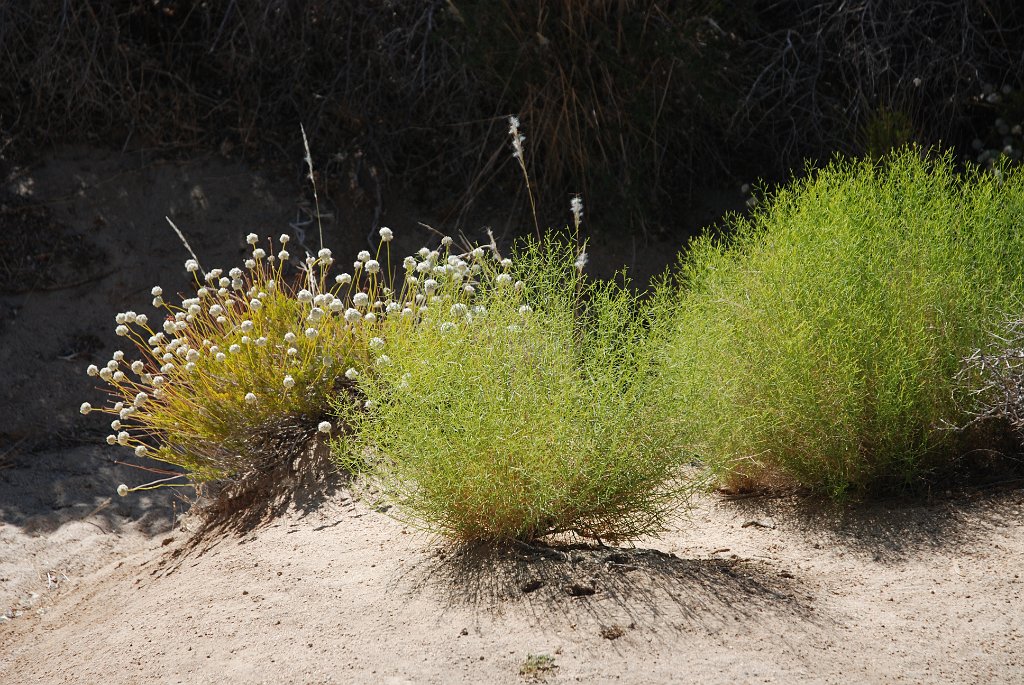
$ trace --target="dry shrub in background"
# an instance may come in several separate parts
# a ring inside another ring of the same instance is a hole
[[[325,181],[375,194],[384,186],[402,186],[415,201],[453,215],[500,180],[499,190],[518,187],[501,142],[506,115],[518,112],[529,132],[530,159],[545,160],[531,171],[543,207],[561,207],[569,191],[584,192],[594,218],[615,227],[676,224],[692,194],[711,184],[783,176],[807,157],[825,159],[834,151],[878,153],[909,141],[968,146],[999,117],[1014,126],[1002,88],[1019,89],[1024,66],[1024,8],[1014,0],[781,1],[725,0],[624,0],[511,2],[463,0],[193,2],[189,0],[117,0],[101,3],[0,2],[0,147],[7,155],[30,154],[42,144],[83,141],[177,151],[235,149],[253,158],[297,159],[296,126],[302,121],[327,160],[319,166]]]
[[[850,154],[881,153],[910,142],[965,146],[1004,112],[1003,87],[1019,89],[1024,60],[1021,38],[1024,27],[1024,6],[1012,0],[979,3],[968,0],[822,1],[809,3],[781,0],[751,7],[744,51],[758,67],[755,76],[747,82],[728,127],[738,143],[745,140],[757,159],[773,154],[787,166],[796,165],[805,157],[820,158],[835,150]]]
[[[1024,319],[1015,318],[1004,322],[992,336],[995,340],[985,349],[978,349],[965,359],[964,368],[961,373],[961,378],[970,397],[975,422],[999,421],[1007,423],[1020,439],[1024,438]]]

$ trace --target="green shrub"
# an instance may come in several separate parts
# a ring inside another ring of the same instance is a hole
[[[658,532],[684,485],[677,477],[669,396],[658,392],[662,327],[658,300],[642,304],[623,284],[592,282],[582,274],[585,259],[568,244],[549,238],[541,244],[529,243],[511,259],[501,260],[490,250],[477,249],[464,255],[433,254],[408,268],[438,272],[438,264],[456,268],[440,270],[434,292],[419,311],[417,322],[389,318],[371,371],[358,376],[364,405],[344,409],[355,438],[335,444],[348,467],[363,470],[384,500],[398,504],[401,515],[425,527],[463,541],[527,540],[559,532],[614,541]]]
[[[735,218],[730,225],[735,237],[726,245],[707,237],[696,241],[682,267],[683,292],[677,312],[677,331],[669,350],[681,415],[690,426],[689,445],[733,487],[794,483],[838,497],[873,488],[905,485],[950,467],[964,447],[942,422],[962,423],[967,407],[957,403],[956,375],[962,360],[980,345],[1007,311],[1020,311],[1024,267],[1024,190],[1019,174],[1005,177],[973,171],[960,178],[953,172],[950,155],[922,161],[920,149],[902,149],[882,163],[838,161],[781,191],[749,219]]]

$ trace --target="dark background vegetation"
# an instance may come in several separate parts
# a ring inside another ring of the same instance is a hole
[[[0,149],[8,160],[23,160],[69,142],[179,155],[216,150],[264,165],[286,164],[296,170],[303,155],[299,123],[308,131],[322,183],[360,192],[370,203],[391,192],[444,217],[457,217],[485,197],[520,197],[522,183],[512,168],[506,137],[507,115],[519,114],[527,137],[528,158],[546,223],[563,223],[569,193],[583,193],[593,228],[650,232],[672,231],[675,217],[702,191],[758,179],[775,180],[836,152],[878,155],[905,141],[958,148],[963,159],[1013,144],[1011,128],[1024,114],[1018,90],[1024,66],[1024,5],[1017,0],[547,0],[520,3],[512,0],[253,0],[96,0],[85,2],[0,0]]]

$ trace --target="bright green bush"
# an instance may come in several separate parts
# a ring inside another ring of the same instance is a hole
[[[461,541],[527,540],[560,532],[607,540],[633,538],[659,531],[685,485],[677,476],[670,396],[658,392],[663,329],[657,298],[644,304],[623,285],[590,281],[582,272],[585,258],[564,242],[551,239],[528,245],[510,259],[501,260],[493,251],[480,249],[461,255],[431,254],[406,268],[435,274],[436,281],[416,320],[389,319],[375,348],[376,361],[358,379],[363,405],[344,410],[355,437],[335,443],[348,468],[364,471],[384,500],[399,505],[400,516]],[[421,281],[406,289],[414,298]]]
[[[732,487],[793,483],[839,497],[873,488],[905,485],[950,467],[966,447],[943,422],[960,423],[965,416],[955,379],[963,358],[982,345],[1005,313],[1019,311],[1024,294],[1024,188],[1019,174],[1005,177],[972,171],[961,177],[953,171],[950,156],[924,161],[920,149],[904,149],[881,163],[838,161],[779,192],[749,219],[734,218],[728,245],[707,237],[696,241],[682,266],[683,289],[677,311],[677,330],[667,352],[673,362],[675,390],[691,447]]]

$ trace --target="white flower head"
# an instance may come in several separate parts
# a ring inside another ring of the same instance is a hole
[[[318,425],[318,432],[325,433],[330,433],[333,429],[332,424],[328,421],[321,421]]]
[[[141,374],[144,369],[144,364],[141,360],[137,360],[132,362],[131,367],[132,371],[137,374]]]
[[[365,262],[371,258],[370,252],[366,250],[362,250],[357,254],[357,258],[360,263]]]
[[[277,256],[282,261],[287,261],[290,257],[290,253],[286,250],[281,249],[283,250],[280,250]]]
[[[130,332],[129,328],[126,325],[122,324],[116,327],[115,332],[118,336],[127,336]]]
[[[254,393],[250,392],[245,395],[244,400],[248,403],[254,403],[257,401],[257,397]]]
[[[586,265],[588,261],[588,255],[585,251],[581,251],[577,257],[574,263],[575,268],[579,271],[582,271]]]
[[[524,163],[524,157],[523,142],[525,142],[525,136],[521,135],[519,131],[520,122],[518,118],[514,116],[509,116],[509,134],[512,139],[513,155],[521,164]]]
[[[119,445],[126,446],[130,439],[130,434],[126,431],[120,431],[117,435],[117,442]]]
[[[344,376],[350,380],[354,380],[359,377],[359,372],[355,368],[349,367],[345,372]]]
[[[252,259],[249,259],[245,260],[244,265],[247,269],[251,270],[255,269],[256,265],[256,261]]]
[[[88,402],[84,402],[80,407],[80,411],[83,415],[87,414],[93,410],[92,405]]]
[[[266,252],[263,248],[254,249],[252,254],[254,259],[258,260],[262,259],[266,256]]]
[[[284,387],[289,389],[295,386],[295,382],[294,378],[290,375],[286,375],[283,380]]]
[[[450,247],[453,243],[453,239],[449,236],[444,236],[441,240],[441,245],[445,247]]]
[[[290,331],[285,334],[284,339],[287,343],[293,343],[297,338],[296,334]]]
[[[318,329],[310,327],[312,328],[307,328],[304,332],[305,336],[310,339],[316,338],[318,334]]]
[[[365,267],[366,271],[371,274],[376,274],[380,272],[380,265],[378,261],[373,259],[371,259],[366,262]]]
[[[403,261],[403,266],[407,271],[411,271],[415,269],[416,265],[416,260],[411,256],[406,256]]]
[[[246,242],[250,245],[255,245],[258,243],[259,239],[258,235],[254,233],[249,233],[246,237]]]
[[[384,242],[388,242],[392,241],[394,236],[393,232],[390,228],[386,227],[381,227],[379,231],[380,238]]]
[[[144,445],[137,445],[134,451],[135,455],[139,457],[144,457],[148,452],[148,448]]]
[[[533,312],[532,306],[524,304],[524,305],[520,306],[518,311],[522,315],[527,315]]]
[[[352,299],[353,304],[357,307],[363,307],[367,305],[369,301],[369,297],[366,293],[360,292],[354,295]]]
[[[377,318],[374,312],[369,312],[363,317],[365,321],[369,323],[375,323]]]
[[[354,323],[362,319],[362,315],[357,309],[353,308],[348,308],[345,312],[344,317],[346,321],[350,323]]]
[[[94,364],[90,364],[87,368],[86,372],[88,376],[94,377],[99,375],[99,368]]]
[[[185,261],[185,269],[190,273],[194,273],[199,271],[199,265],[196,259],[190,259]]]
[[[310,303],[313,299],[313,295],[310,291],[306,289],[302,289],[297,293],[297,297],[298,301],[305,303]]]
[[[163,291],[161,287],[159,286],[154,286],[151,290],[151,295],[154,297],[158,297],[162,295]]]
[[[583,204],[579,195],[574,195],[570,201],[570,209],[572,214],[573,214],[575,226],[578,228],[582,221],[583,209]]]
[[[335,282],[340,285],[345,285],[351,283],[352,279],[351,275],[347,273],[342,273],[335,277]]]
[[[385,345],[385,340],[379,337],[375,337],[370,340],[369,345],[370,349],[376,351],[382,349]]]
[[[128,495],[130,490],[127,485],[122,483],[118,485],[116,491],[119,496],[124,497]]]
[[[279,237],[279,242],[283,245],[287,244],[290,240],[290,236],[287,234],[281,234]]]

